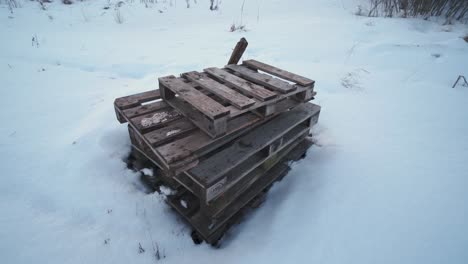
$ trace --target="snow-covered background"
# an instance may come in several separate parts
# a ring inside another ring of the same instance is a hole
[[[358,263],[468,263],[468,87],[450,88],[460,74],[468,77],[468,44],[462,38],[468,34],[467,24],[444,25],[441,21],[393,18],[371,18],[354,15],[358,0],[317,0],[311,1],[247,0],[241,17],[241,1],[223,0],[218,11],[209,11],[209,0],[191,1],[188,9],[185,1],[160,1],[147,7],[138,0],[123,3],[119,10],[123,23],[116,23],[115,1],[96,0],[64,5],[57,0],[42,10],[37,2],[19,1],[22,7],[10,11],[4,3],[0,5],[0,257],[0,263]],[[225,65],[235,44],[244,35],[250,43],[244,58],[255,58],[316,80],[317,103],[322,106],[321,118],[314,131],[318,142],[281,183],[274,186],[262,206],[229,232],[220,250],[204,244],[194,245],[190,237],[190,230],[164,202],[162,195],[145,193],[138,181],[139,175],[127,169],[124,160],[130,149],[126,126],[118,123],[114,116],[113,103],[114,98],[156,88],[158,76]],[[246,25],[248,32],[229,32],[232,23]],[[154,257],[155,245],[159,248],[161,259]],[[139,243],[145,251],[139,254]]]

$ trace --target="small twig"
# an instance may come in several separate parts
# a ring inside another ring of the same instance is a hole
[[[139,252],[140,254],[145,252],[145,250],[141,245],[141,243],[139,243]]]
[[[468,83],[465,77],[461,75],[459,75],[456,81],[453,85],[452,88],[455,88],[461,78],[462,79],[464,80],[464,84],[461,85],[464,86],[468,86]]]

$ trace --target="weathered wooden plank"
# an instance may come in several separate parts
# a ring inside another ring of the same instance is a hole
[[[206,74],[193,71],[182,74],[182,76],[190,80],[196,84],[218,96],[227,101],[239,109],[243,109],[252,105],[256,102],[255,101],[247,97],[224,85],[210,78]]]
[[[255,154],[239,167],[232,170],[226,177],[234,177],[232,178],[238,181],[227,181],[226,184],[221,192],[219,197],[207,197],[206,200],[209,203],[201,203],[204,210],[206,212],[210,215],[219,215],[222,211],[224,209],[232,203],[252,184],[254,183],[263,172],[269,169],[279,161],[281,157],[288,153],[293,148],[306,137],[309,129],[302,127],[300,128],[296,128],[294,132],[296,134],[292,137],[273,154],[268,156],[265,156],[260,153]]]
[[[212,67],[214,68],[208,68],[203,70],[215,78],[223,82],[236,88],[245,93],[258,99],[262,101],[266,101],[275,98],[277,94],[262,87],[253,83],[243,79],[218,68]]]
[[[130,123],[139,131],[142,133],[145,133],[149,131],[160,127],[170,122],[183,117],[177,110],[170,108],[165,108],[154,112],[140,116],[130,119]]]
[[[312,114],[320,111],[320,107],[316,105],[308,103],[297,107],[294,109],[276,117],[271,121],[266,123],[237,140],[233,144],[207,159],[202,162],[196,167],[189,171],[190,175],[199,179],[200,182],[204,182],[207,187],[212,185],[223,177],[225,173],[247,159],[251,155],[257,151],[265,147],[272,142],[277,139],[277,137],[293,128],[297,124],[302,122],[311,116]]]
[[[295,90],[297,88],[293,85],[289,84],[289,83],[273,77],[267,74],[256,72],[244,66],[240,65],[226,65],[225,67],[235,72],[244,78],[255,83],[259,84],[279,92],[283,93],[287,93]]]
[[[115,106],[122,110],[137,106],[141,103],[148,102],[154,100],[160,99],[161,98],[160,93],[158,89],[154,90],[135,94],[128,96],[117,98],[114,102]]]
[[[208,216],[201,210],[193,214],[188,215],[184,209],[180,205],[180,200],[175,200],[169,199],[168,202],[174,208],[193,226],[208,243],[212,243],[216,242],[225,230],[226,224],[228,221],[232,221],[233,217],[243,208],[258,195],[259,195],[275,181],[285,176],[290,168],[287,164],[291,161],[296,161],[302,156],[310,145],[310,142],[303,140],[301,142],[295,143],[295,147],[280,159],[278,163],[266,172],[259,172],[256,178],[259,179],[249,186],[239,197],[216,217],[212,217]]]
[[[183,100],[191,104],[195,108],[211,119],[215,119],[229,114],[229,110],[220,104],[188,84],[177,78],[173,76],[168,76],[166,77],[162,77],[158,79],[160,83],[160,88],[169,89],[174,92],[178,94]],[[171,98],[165,98],[166,100]]]
[[[280,69],[270,65],[254,60],[245,60],[244,59],[243,64],[248,66],[249,67],[257,69],[268,73],[284,79],[289,81],[294,82],[303,86],[308,86],[312,85],[316,82],[315,81],[299,75],[290,72],[285,70]]]
[[[123,110],[123,114],[128,118],[133,118],[137,116],[142,115],[166,108],[169,106],[163,101],[156,101],[158,102],[154,102]]]
[[[164,157],[168,164],[174,163],[178,161],[189,157],[190,156],[195,155],[200,156],[214,149],[231,140],[244,129],[252,129],[254,124],[262,119],[251,113],[246,114],[230,120],[227,127],[227,135],[223,137],[215,139],[210,138],[208,135],[200,130],[196,130],[188,136],[160,146],[156,148],[157,152],[161,154]]]
[[[241,38],[239,42],[236,45],[234,49],[228,62],[228,64],[237,64],[245,51],[248,45],[248,43],[245,38]]]
[[[176,109],[182,114],[193,122],[197,127],[201,129],[208,134],[213,138],[215,138],[223,135],[226,133],[228,116],[219,117],[213,120],[204,115],[190,104],[183,100],[178,97],[174,97],[174,98],[166,100],[166,104],[167,103]]]
[[[160,145],[169,141],[184,134],[194,130],[196,127],[191,122],[186,119],[181,119],[173,122],[159,129],[150,132],[145,134],[144,135],[153,147]]]

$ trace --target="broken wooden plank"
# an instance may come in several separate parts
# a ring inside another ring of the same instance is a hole
[[[218,96],[227,101],[231,104],[240,109],[243,109],[252,105],[256,102],[255,101],[218,82],[210,78],[206,74],[193,71],[182,74],[182,76],[190,80],[196,84]]]
[[[245,65],[252,68],[266,72],[273,75],[284,79],[289,81],[294,82],[303,86],[308,86],[312,85],[316,82],[315,81],[299,75],[290,72],[285,70],[280,69],[270,65],[254,60],[244,60],[243,63]]]
[[[159,129],[150,132],[143,135],[150,143],[154,147],[161,145],[182,135],[194,130],[196,127],[189,120],[185,119],[181,119],[173,122]]]
[[[240,65],[226,65],[225,67],[235,72],[244,78],[255,83],[259,84],[279,92],[283,93],[287,93],[295,90],[297,88],[293,85],[289,84],[289,83],[273,77],[273,76],[266,74],[256,72],[244,66]]]
[[[237,64],[245,51],[248,45],[248,43],[245,38],[241,38],[239,42],[236,45],[234,49],[228,62],[228,64]]]
[[[209,68],[203,70],[217,79],[227,84],[232,86],[241,91],[262,101],[266,101],[275,98],[277,94],[262,87],[232,74],[218,68],[213,67]]]
[[[220,104],[188,84],[179,79],[174,76],[168,76],[166,77],[162,77],[158,79],[160,84],[160,89],[168,89],[177,94],[185,101],[191,104],[195,108],[205,115],[214,120],[215,119],[229,114],[229,110]],[[164,98],[165,94],[163,91],[162,95],[165,100],[168,100],[172,98]]]

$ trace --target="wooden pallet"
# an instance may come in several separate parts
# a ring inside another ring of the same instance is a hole
[[[254,111],[262,117],[270,116],[281,111],[277,106],[279,102],[288,99],[294,99],[299,103],[309,101],[315,94],[313,90],[314,86],[314,81],[254,60],[248,60],[242,65],[228,65],[221,69],[213,67],[204,69],[202,73],[193,71],[181,74],[181,77],[169,76],[159,78],[159,87],[161,95],[164,101],[190,120],[194,124],[213,138],[223,136],[229,132],[229,121],[247,112]],[[259,72],[257,70],[268,72],[272,75]]]
[[[216,138],[212,138],[192,123],[191,120],[162,100],[159,89],[147,92],[141,93],[116,99],[114,103],[117,119],[122,123],[128,122],[131,141],[133,146],[161,168],[175,174],[188,169],[197,165],[200,158],[221,146],[281,113],[295,107],[298,103],[295,99],[287,98],[275,104],[276,113],[265,118],[248,111],[230,119],[227,125],[227,130],[224,136]]]
[[[242,194],[232,203],[227,206],[220,214],[215,217],[207,215],[204,210],[200,205],[198,198],[182,186],[180,187],[175,195],[169,197],[167,201],[196,231],[196,236],[215,246],[218,241],[228,229],[238,221],[246,209],[251,208],[256,208],[269,188],[275,181],[280,180],[285,176],[290,169],[289,165],[292,161],[296,161],[304,157],[307,150],[312,144],[310,139],[301,137],[287,148],[280,152],[274,159],[265,161],[262,171],[258,171],[257,176],[252,184],[242,192]]]
[[[207,214],[214,216],[218,215],[228,205],[232,202],[248,187],[265,165],[265,161],[276,155],[285,149],[298,139],[307,136],[311,127],[317,122],[320,110],[320,106],[308,103],[297,107],[292,110],[282,114],[250,131],[216,153],[206,157],[195,167],[183,173],[176,175],[174,179],[197,196],[200,200],[200,205]]]

